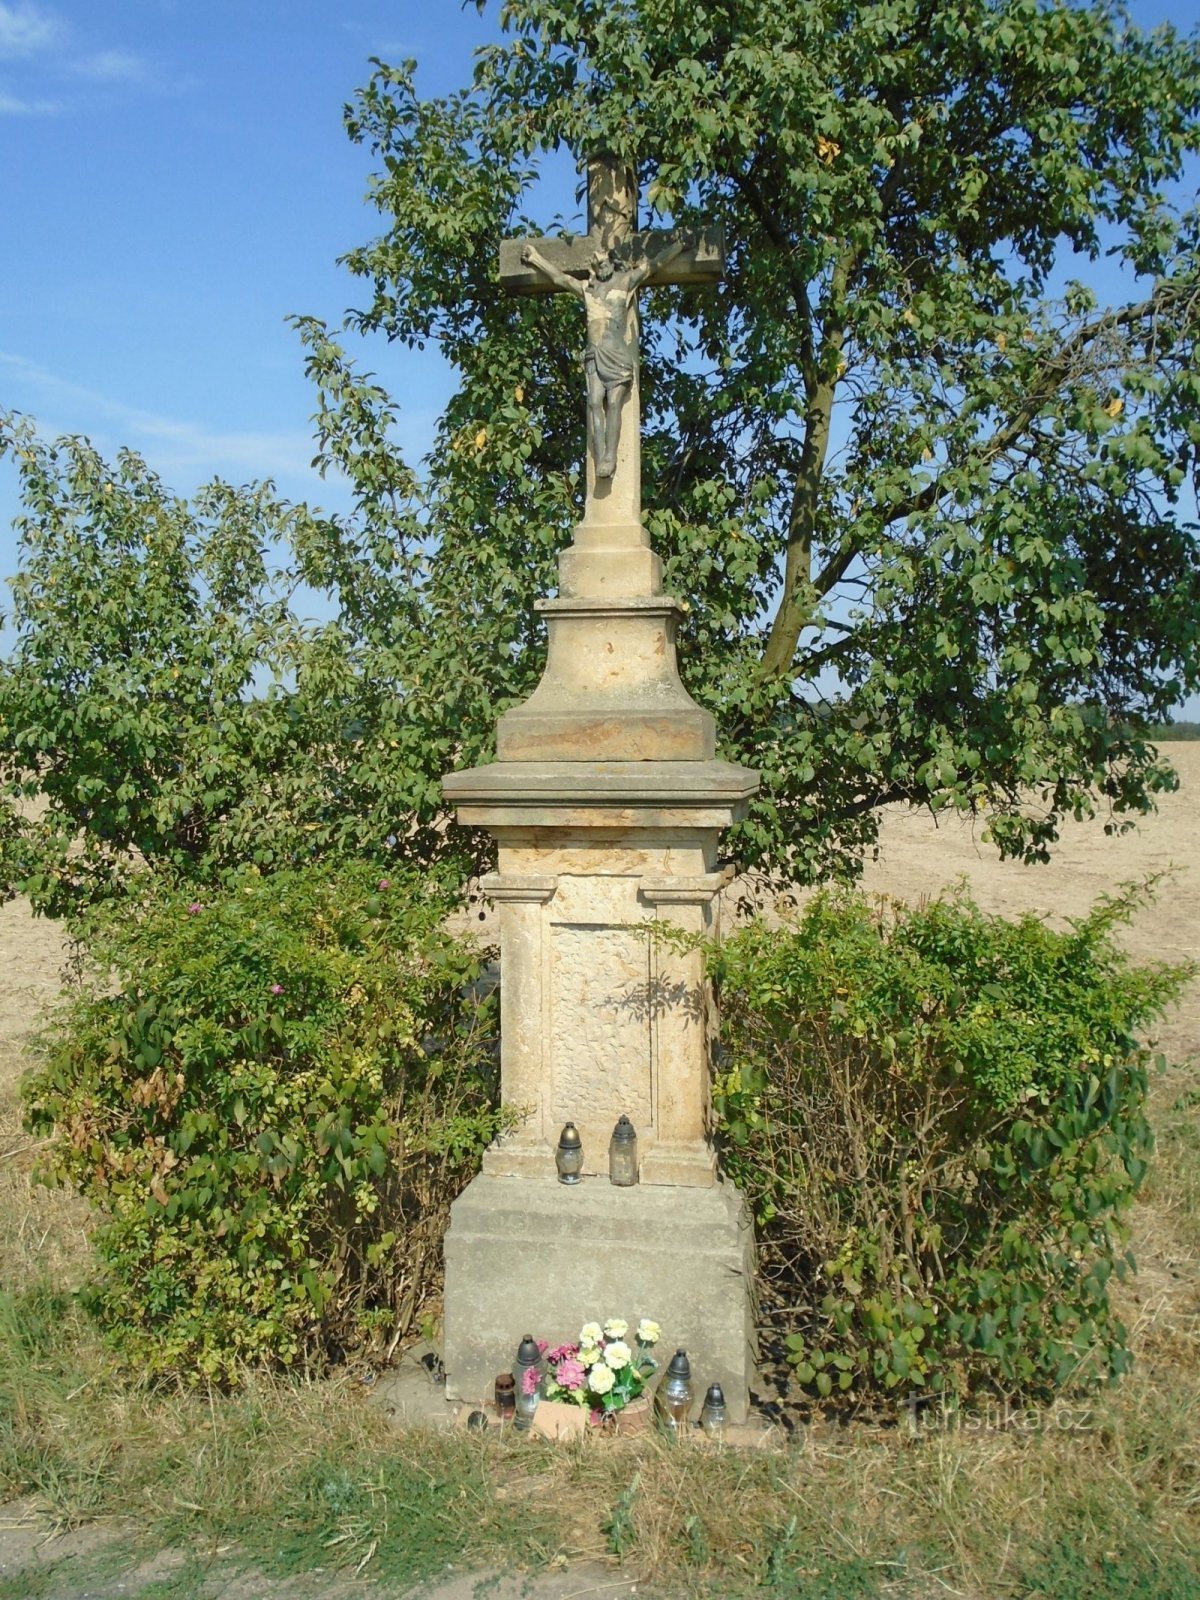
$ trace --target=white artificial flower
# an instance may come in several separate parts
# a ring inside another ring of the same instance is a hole
[[[623,1339],[628,1329],[628,1323],[622,1319],[612,1318],[604,1323],[603,1333],[606,1338],[613,1339]]]
[[[605,1364],[614,1371],[619,1371],[630,1364],[632,1353],[627,1343],[618,1340],[608,1345],[604,1353]]]
[[[584,1345],[580,1347],[579,1360],[584,1367],[589,1368],[603,1361],[603,1353],[598,1345]]]
[[[602,1363],[593,1368],[588,1375],[587,1383],[592,1392],[603,1395],[612,1389],[614,1382],[614,1375],[610,1368]]]
[[[579,1342],[581,1346],[595,1346],[599,1344],[603,1336],[603,1330],[597,1322],[589,1322],[580,1330]]]
[[[654,1321],[643,1319],[638,1323],[637,1334],[637,1342],[648,1345],[656,1343],[661,1337],[661,1326]]]

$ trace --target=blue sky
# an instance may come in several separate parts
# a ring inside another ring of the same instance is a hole
[[[451,0],[0,0],[0,406],[34,415],[45,434],[86,433],[105,454],[124,444],[141,451],[169,485],[185,494],[216,474],[238,483],[269,475],[286,496],[336,504],[339,490],[310,473],[312,393],[287,313],[307,312],[337,323],[359,289],[334,258],[378,232],[378,216],[363,202],[372,158],[343,134],[342,106],[370,75],[369,57],[418,59],[423,89],[434,94],[467,81],[473,48],[496,29],[496,3],[481,17]],[[400,441],[412,457],[422,454],[450,385],[438,356],[391,350],[378,341],[362,354],[401,402]],[[1133,0],[1131,16],[1144,27],[1166,19],[1187,30],[1200,19],[1200,0]],[[0,576],[14,571],[15,473],[0,464]]]
[[[84,432],[106,453],[123,442],[143,452],[168,483],[185,492],[216,473],[237,482],[268,475],[291,497],[313,493],[310,416],[314,401],[287,313],[312,312],[337,323],[356,289],[334,258],[376,232],[376,214],[363,203],[372,158],[342,131],[342,106],[370,75],[369,57],[417,57],[431,93],[463,81],[486,24],[454,1],[174,0],[0,0],[0,405],[34,415],[45,433]],[[408,362],[380,346],[371,357],[404,394],[404,442],[423,445],[448,384],[436,357]],[[13,475],[0,476],[0,573],[12,571]]]

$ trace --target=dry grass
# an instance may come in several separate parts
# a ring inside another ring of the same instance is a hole
[[[27,1314],[22,1414],[0,1470],[15,1471],[44,1517],[62,1527],[87,1519],[136,1516],[154,1539],[205,1549],[235,1541],[260,1567],[285,1572],[332,1566],[399,1583],[457,1560],[539,1568],[591,1558],[609,1559],[637,1577],[700,1593],[737,1593],[762,1586],[792,1595],[818,1594],[825,1575],[839,1573],[838,1595],[957,1595],[979,1599],[1024,1594],[1045,1553],[1067,1539],[1078,1565],[1136,1555],[1141,1593],[1182,1596],[1177,1574],[1190,1562],[1200,1487],[1200,1382],[1179,1370],[1139,1374],[1118,1393],[1024,1431],[1020,1418],[977,1431],[817,1428],[788,1450],[749,1453],[658,1440],[591,1437],[569,1448],[496,1435],[393,1435],[350,1380],[294,1387],[259,1380],[236,1399],[151,1395],[121,1384],[78,1324],[70,1341],[54,1336],[54,1305],[46,1303],[41,1333]]]
[[[72,1285],[80,1282],[87,1263],[86,1206],[73,1195],[32,1183],[37,1151],[34,1139],[20,1127],[19,1083],[28,1062],[28,1038],[60,991],[60,978],[68,952],[56,927],[33,919],[23,901],[0,906],[0,961],[4,975],[0,985],[0,1286],[19,1286],[43,1276]]]
[[[1052,1414],[1032,1430],[998,1417],[959,1430],[817,1426],[779,1452],[743,1453],[643,1439],[591,1438],[571,1448],[485,1436],[396,1434],[349,1377],[308,1387],[254,1379],[237,1398],[142,1390],[116,1374],[80,1310],[36,1284],[74,1287],[85,1271],[84,1213],[74,1199],[29,1183],[35,1153],[20,1128],[17,1099],[21,1036],[54,989],[53,930],[0,910],[0,959],[7,957],[9,1000],[0,1010],[0,1283],[11,1297],[0,1296],[0,1497],[19,1494],[48,1527],[118,1519],[152,1545],[240,1549],[265,1571],[356,1570],[386,1587],[411,1583],[453,1561],[541,1568],[592,1557],[620,1563],[621,1573],[688,1592],[731,1595],[754,1588],[800,1600],[947,1595],[979,1600],[1050,1594],[1058,1600],[1200,1600],[1196,1542],[1200,1507],[1200,1069],[1195,1063],[1155,1080],[1152,1101],[1160,1151],[1133,1224],[1140,1276],[1119,1291],[1138,1360],[1133,1374],[1066,1430]],[[1194,888],[1165,927],[1151,918],[1142,955],[1165,933],[1168,956],[1195,954]],[[1199,1007],[1194,993],[1163,1041],[1176,1060],[1194,1047]],[[938,838],[929,856],[952,877],[958,868]],[[921,873],[906,835],[903,869]]]
[[[57,1283],[74,1286],[82,1281],[88,1264],[87,1207],[76,1195],[34,1184],[31,1175],[37,1152],[32,1138],[22,1130],[16,1090],[0,1089],[0,1285],[16,1287],[45,1276]]]

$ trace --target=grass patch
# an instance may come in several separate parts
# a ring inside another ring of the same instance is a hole
[[[1019,1591],[1023,1597],[1045,1596],[1055,1600],[1200,1600],[1200,1574],[1194,1561],[1172,1551],[1161,1553],[1142,1545],[1100,1549],[1069,1536],[1049,1548],[1028,1568]]]
[[[398,1591],[455,1567],[541,1570],[555,1563],[607,1559],[624,1574],[680,1592],[822,1597],[925,1596],[938,1584],[972,1596],[1055,1595],[1079,1599],[1122,1594],[1191,1597],[1180,1576],[1200,1569],[1193,1533],[1200,1385],[1187,1373],[1136,1376],[1075,1420],[1082,1431],[815,1429],[790,1450],[749,1454],[644,1438],[590,1438],[572,1447],[487,1435],[395,1433],[348,1378],[317,1384],[252,1379],[232,1398],[131,1388],[120,1381],[92,1330],[70,1301],[41,1290],[0,1301],[0,1494],[29,1496],[50,1527],[69,1528],[97,1519],[120,1519],[127,1561],[173,1547],[193,1557],[159,1592],[184,1596],[183,1574],[226,1550],[263,1575],[284,1579],[317,1570]]]
[[[130,1568],[127,1551],[117,1543],[105,1539],[97,1548],[83,1553],[75,1552],[57,1559],[52,1556],[52,1544],[43,1554],[43,1560],[36,1566],[22,1566],[10,1576],[0,1576],[0,1600],[54,1600],[65,1595],[95,1595],[104,1593],[105,1587],[120,1584]]]
[[[1147,1199],[1153,1203],[1162,1221],[1168,1223],[1172,1243],[1193,1257],[1200,1253],[1200,1117],[1200,1073],[1194,1069],[1186,1074],[1173,1075],[1172,1087],[1178,1091],[1168,1099],[1157,1121],[1158,1159],[1151,1170]]]

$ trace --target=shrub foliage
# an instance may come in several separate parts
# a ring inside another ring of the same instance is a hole
[[[450,898],[427,880],[379,878],[376,868],[246,875],[230,889],[196,901],[192,889],[147,888],[135,905],[92,925],[97,970],[48,1033],[43,1064],[24,1087],[28,1122],[51,1140],[44,1175],[71,1184],[101,1210],[95,1241],[104,1270],[88,1296],[121,1351],[145,1370],[232,1382],[247,1363],[313,1364],[363,1343],[385,1344],[410,1330],[437,1283],[448,1204],[473,1173],[481,1150],[497,1131],[494,1003],[481,980],[481,954],[443,931]]]
[[[786,1307],[785,1344],[799,1382],[815,1395],[1007,1393],[1033,1397],[1119,1375],[1129,1363],[1124,1329],[1110,1306],[1109,1280],[1130,1268],[1124,1217],[1145,1173],[1153,1139],[1145,1115],[1148,1055],[1135,1036],[1178,993],[1187,969],[1129,966],[1111,938],[1133,897],[1105,901],[1066,932],[985,915],[963,895],[915,908],[822,894],[782,929],[752,922],[710,953],[721,996],[724,1043],[713,1093],[724,1169],[750,1197],[761,1236],[765,1290]],[[46,1035],[44,1061],[25,1086],[28,1123],[48,1138],[45,1176],[73,1185],[100,1210],[95,1239],[102,1270],[86,1295],[119,1351],[144,1371],[232,1383],[249,1364],[315,1367],[350,1350],[379,1350],[411,1330],[437,1290],[447,1209],[496,1132],[495,1001],[482,979],[482,954],[445,931],[450,897],[434,883],[360,864],[332,875],[324,867],[243,879],[201,901],[152,879],[125,912],[98,912],[91,926],[95,969]]]
[[[1145,1115],[1148,1055],[1134,1035],[1176,995],[1187,969],[1130,967],[1111,940],[1112,925],[1127,913],[1132,897],[1101,901],[1087,918],[1058,933],[1029,914],[1016,921],[985,915],[963,895],[915,908],[825,895],[781,929],[753,923],[712,953],[721,988],[725,1053],[714,1091],[725,1169],[749,1195],[789,1322],[786,1343],[796,1375],[817,1396],[872,1389],[963,1396],[982,1389],[1035,1396],[1121,1373],[1129,1363],[1124,1329],[1109,1304],[1109,1282],[1132,1266],[1123,1219],[1146,1170],[1153,1137]]]

